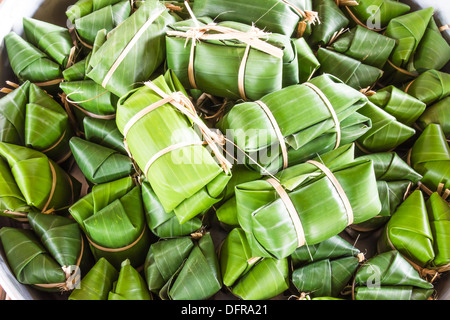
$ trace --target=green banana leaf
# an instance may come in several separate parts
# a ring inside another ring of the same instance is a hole
[[[358,60],[337,52],[323,48],[319,48],[317,52],[317,57],[321,65],[320,70],[323,73],[332,74],[354,89],[359,90],[369,87],[373,87],[383,74],[381,69],[365,64]]]
[[[230,177],[211,155],[205,146],[201,145],[201,138],[192,126],[191,120],[170,104],[167,103],[145,115],[131,127],[127,135],[126,139],[129,150],[138,167],[144,172],[148,162],[154,155],[168,147],[178,143],[187,143],[192,141],[192,145],[165,154],[156,160],[144,174],[158,198],[166,212],[174,212],[181,224],[193,218],[221,200],[222,193]],[[163,99],[160,95],[146,85],[130,92],[118,101],[116,122],[119,129],[124,135],[124,128],[131,118],[143,109]],[[174,74],[169,70],[164,76],[160,76],[152,82],[166,94],[173,94],[178,91],[185,97],[186,93]]]
[[[117,151],[78,137],[73,137],[70,141],[70,147],[75,160],[84,175],[88,181],[94,184],[104,183],[133,175],[135,172],[132,160],[127,156]]]
[[[450,189],[450,148],[441,127],[437,124],[432,123],[427,126],[414,143],[410,151],[410,158],[409,162],[413,169],[423,176],[421,182],[430,190],[435,191],[439,188],[446,189]]]
[[[221,245],[219,258],[223,282],[234,295],[244,300],[265,300],[270,299],[280,294],[289,288],[289,277],[288,262],[287,258],[280,259],[253,257],[244,231],[240,228],[234,228],[229,233]]]
[[[107,300],[109,292],[111,291],[114,281],[116,281],[120,273],[104,258],[100,258],[89,271],[85,274],[81,280],[80,285],[73,290],[67,300]]]
[[[114,119],[109,120],[107,119],[98,119],[90,117],[85,117],[83,120],[83,124],[85,136],[85,139],[103,146],[110,148],[119,152],[126,155],[127,153],[124,144],[123,140],[123,136],[117,127],[116,123]]]
[[[394,250],[398,250],[407,260],[411,261],[420,268],[434,269],[439,271],[439,267],[450,266],[450,258],[448,253],[448,249],[450,244],[448,235],[450,210],[448,204],[436,193],[426,201],[422,190],[415,190],[398,208],[387,224],[384,231],[378,240],[377,247],[379,252]],[[435,260],[437,251],[441,254],[437,262]]]
[[[347,27],[350,22],[336,4],[334,0],[313,0],[313,10],[318,13],[318,19],[320,22],[313,25],[312,28],[311,36],[307,39],[309,44],[313,47],[320,46],[324,46],[328,44],[332,38],[336,35],[343,29]]]
[[[379,90],[377,90],[375,94],[369,97],[369,100],[396,118],[400,122],[408,126],[412,126],[425,110],[426,104],[392,85],[390,85]]]
[[[67,82],[65,81],[60,83],[60,88],[67,96],[68,101],[73,105],[76,105],[77,109],[83,112],[82,115],[87,116],[101,118],[114,118],[116,107],[119,97],[110,92],[92,80],[81,80],[77,81],[71,81]]]
[[[343,54],[347,56],[363,62],[363,63],[377,68],[382,69],[395,46],[395,40],[383,35],[365,28],[359,25],[345,32],[341,35],[333,42],[327,48]]]
[[[46,87],[60,82],[62,78],[62,72],[59,64],[50,59],[47,55],[31,44],[22,38],[14,32],[11,32],[5,36],[4,41],[11,67],[14,73],[21,82],[29,81],[40,85]]]
[[[138,271],[130,265],[130,261],[127,259],[122,262],[121,267],[118,278],[108,296],[108,300],[152,300],[152,297],[150,293],[147,288],[147,285],[145,281]]]
[[[397,120],[394,116],[390,114],[370,101],[368,101],[367,104],[358,110],[359,113],[371,119],[372,125],[368,131],[357,139],[358,146],[364,153],[385,152],[393,150],[409,139],[413,137],[416,132],[413,128],[406,125]]]
[[[68,67],[74,61],[74,53],[71,58],[72,47],[74,46],[69,30],[65,28],[43,21],[27,17],[23,17],[23,28],[26,39],[32,44],[60,65],[64,69]]]
[[[424,71],[432,69],[439,70],[443,68],[450,60],[450,46],[446,40],[442,35],[438,27],[434,18],[431,18],[424,34],[414,54],[414,67],[419,73],[423,73]]]
[[[339,236],[336,235],[315,245],[299,247],[291,254],[291,259],[294,269],[292,273],[292,282],[296,288],[301,293],[306,293],[311,297],[339,297],[344,288],[349,284],[357,269],[363,257],[359,250]]]
[[[275,119],[287,148],[288,166],[294,165],[312,158],[319,154],[329,151],[336,147],[337,139],[337,129],[331,113],[322,97],[313,89],[303,84],[288,87],[264,96],[261,100],[269,109]],[[283,158],[278,137],[273,125],[265,111],[256,102],[245,102],[234,105],[217,124],[218,129],[227,134],[227,138],[249,156],[241,160],[252,168],[264,174],[268,172],[275,173],[283,167]],[[341,82],[338,78],[330,75],[323,75],[312,78],[309,82],[318,88],[324,94],[331,104],[336,114],[340,124],[341,137],[340,146],[352,142],[365,133],[370,127],[370,121],[356,112],[367,102],[367,98],[359,92]]]
[[[354,300],[426,300],[433,294],[434,288],[432,284],[421,278],[419,274],[405,258],[396,250],[392,250],[387,252],[376,255],[366,261],[356,273],[354,280]]]
[[[51,213],[65,210],[77,200],[81,189],[81,183],[66,172],[59,165],[55,163],[44,154],[38,151],[32,149],[3,142],[0,142],[0,156],[5,159],[10,169],[12,175],[28,206],[35,208],[35,211],[41,211],[45,213]],[[35,188],[37,184],[40,188]]]
[[[320,67],[320,64],[311,48],[304,37],[293,40],[292,41],[296,49],[298,57],[299,78],[298,83],[303,83],[310,80],[314,76],[316,72]]]
[[[148,0],[137,10],[119,26],[115,28],[106,41],[90,58],[89,65],[91,69],[86,76],[93,80],[109,91],[120,97],[139,85],[139,82],[148,80],[152,74],[164,60],[165,54],[164,38],[167,24],[173,23],[174,19],[168,12],[164,5],[155,0]]]
[[[299,37],[308,35],[311,31],[311,22],[306,20],[295,8],[302,10],[303,12],[312,10],[312,0],[295,0],[289,1],[292,6],[283,1],[270,0],[266,1],[251,0],[247,1],[231,0],[226,1],[216,0],[199,0],[193,2],[192,12],[198,17],[208,16],[216,20],[217,19],[224,21],[234,21],[250,25],[254,24],[258,28],[274,33],[279,33],[290,37],[295,36]],[[302,33],[300,29],[306,28]]]
[[[146,225],[141,195],[140,186],[135,186],[131,177],[127,177],[118,180],[93,186],[92,191],[72,205],[69,209],[70,214],[78,223],[90,242],[90,247],[96,260],[104,256],[117,270],[124,259],[129,258],[132,266],[137,267],[144,263],[146,253],[150,244],[150,236]]]
[[[151,245],[146,258],[145,267],[144,271],[149,290],[157,295],[164,300],[204,300],[210,298],[222,288],[222,282],[217,255],[215,251],[214,244],[210,234],[208,232],[196,242],[189,237],[183,237],[161,240]]]
[[[0,177],[1,175],[0,184],[0,216],[4,216],[9,217],[15,219],[19,221],[27,221],[27,213],[38,209],[29,206],[26,201],[19,188],[13,176],[6,160],[0,157]]]
[[[65,285],[66,277],[65,273],[61,267],[46,250],[32,230],[8,227],[2,227],[0,230],[0,239],[6,255],[6,259],[16,278],[21,284],[36,285],[42,286],[34,286],[38,289],[46,291],[60,291],[61,287],[44,288],[46,284],[51,285],[61,284]]]
[[[81,60],[74,63],[74,64],[63,71],[62,74],[63,77],[66,82],[83,80],[85,79],[86,69],[86,64],[87,58],[85,58]]]
[[[2,127],[0,134],[0,141],[29,147],[41,151],[58,163],[65,161],[70,155],[70,150],[68,142],[73,133],[66,113],[62,107],[45,92],[37,86],[27,81],[19,87],[15,89],[0,99],[0,116]]]
[[[410,11],[410,7],[408,4],[393,0],[358,0],[358,5],[354,6],[345,6],[343,10],[354,22],[375,30],[376,31],[380,31],[386,28],[390,21],[396,17],[404,15]]]
[[[191,219],[182,224],[178,220],[174,212],[166,213],[164,209],[153,191],[149,182],[144,177],[141,184],[142,196],[147,224],[150,230],[159,238],[169,238],[189,235],[202,228],[202,220],[200,216]]]
[[[388,221],[399,205],[403,202],[405,195],[409,190],[410,186],[416,185],[423,177],[414,170],[395,152],[383,152],[381,153],[374,153],[358,157],[357,159],[367,159],[372,161],[374,168],[377,181],[378,192],[382,206],[380,213],[373,218],[359,224],[355,224],[349,227],[358,231],[372,231],[382,226]]]
[[[81,40],[88,45],[92,45],[94,42],[98,31],[104,29],[108,32],[112,30],[130,16],[131,12],[131,6],[130,1],[121,1],[113,5],[110,5],[94,11],[84,16],[74,20],[74,26]]]
[[[318,161],[327,166],[339,183],[345,195],[340,195],[330,179],[313,164],[304,162],[281,171],[275,176],[288,195],[296,212],[292,213],[298,215],[304,235],[304,240],[297,233],[295,223],[284,202],[272,185],[266,180],[257,180],[241,184],[236,187],[236,204],[239,224],[248,236],[253,256],[284,258],[291,254],[295,249],[303,244],[310,245],[316,244],[329,238],[344,230],[349,224],[363,222],[377,215],[381,209],[381,204],[379,199],[373,166],[370,160],[353,161],[346,156],[354,147],[343,146],[319,157]],[[349,219],[348,211],[343,207],[343,200],[346,196],[353,211],[353,219]],[[357,176],[358,182],[353,178]]]
[[[256,100],[268,93],[281,89],[285,85],[290,85],[298,82],[298,67],[292,71],[288,68],[296,67],[297,63],[295,48],[288,37],[277,34],[266,34],[258,39],[264,44],[271,46],[275,52],[269,53],[250,46],[243,73],[243,88],[239,90],[239,79],[245,55],[247,44],[237,39],[222,40],[192,39],[187,38],[191,28],[196,28],[197,24],[201,27],[209,25],[214,21],[210,18],[203,17],[196,20],[190,19],[171,24],[166,37],[167,67],[172,69],[186,89],[197,88],[214,96],[232,99]],[[251,35],[251,26],[231,21],[222,21],[214,26],[233,29],[229,34],[247,33]],[[195,84],[190,80],[189,71],[190,59],[193,59],[193,76]],[[218,34],[213,30],[206,29],[205,35]],[[172,32],[180,32],[181,35],[172,35]],[[192,41],[196,42],[192,53]]]
[[[450,121],[449,117],[450,113],[450,97],[447,97],[435,103],[431,106],[426,109],[417,120],[417,124],[422,131],[425,128],[431,123],[439,124],[441,127],[446,137],[449,138],[450,136]]]
[[[439,101],[450,95],[450,74],[442,71],[434,70],[427,70],[405,86],[404,91],[414,97],[423,102],[428,106],[430,106],[434,103]]]
[[[414,65],[415,53],[426,31],[431,19],[434,10],[431,6],[427,8],[411,12],[391,19],[386,29],[385,35],[396,40],[396,46],[392,52],[389,62],[385,67],[383,81],[387,82],[391,84],[400,83],[415,77],[419,74]],[[400,72],[396,67],[404,70]]]
[[[73,6],[68,7],[65,13],[69,20],[73,23],[77,19],[87,15],[102,8],[107,6],[115,4],[123,0],[79,0],[72,5]]]

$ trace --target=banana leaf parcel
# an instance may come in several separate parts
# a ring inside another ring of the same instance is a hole
[[[353,289],[353,300],[425,300],[431,297],[434,291],[434,285],[421,278],[419,274],[407,260],[396,250],[392,250],[374,256],[366,261],[357,271],[354,278]]]
[[[404,92],[392,85],[390,85],[378,90],[377,90],[375,94],[370,96],[369,100],[396,118],[400,122],[408,126],[412,126],[420,116],[426,110],[426,104],[412,96]]]
[[[358,157],[357,159],[367,159],[372,161],[374,168],[377,181],[378,192],[382,206],[380,213],[371,219],[359,224],[354,224],[350,227],[355,230],[365,232],[374,230],[385,224],[390,218],[398,206],[403,202],[406,195],[414,184],[415,186],[423,177],[414,170],[395,152],[383,152],[381,153],[374,153]]]
[[[181,225],[174,212],[167,213],[162,206],[152,189],[149,182],[144,177],[142,183],[141,182],[142,195],[147,223],[150,230],[159,238],[168,238],[186,236],[196,232],[202,228],[202,222],[201,215],[191,219],[182,224]]]
[[[340,35],[327,48],[335,51],[374,67],[382,69],[395,46],[395,40],[376,32],[372,31],[361,26],[357,24],[357,26],[344,32]]]
[[[69,140],[73,135],[73,131],[69,121],[69,117],[63,108],[51,97],[45,92],[33,83],[26,81],[21,86],[14,89],[0,100],[0,116],[1,122],[0,141],[18,145],[26,146],[44,153],[58,164],[62,163],[70,157],[71,153],[69,145]]]
[[[447,138],[450,138],[450,97],[447,97],[435,103],[431,106],[426,108],[426,109],[417,120],[417,124],[422,130],[432,123],[439,124],[443,130],[444,134]]]
[[[123,0],[79,0],[68,8],[65,13],[68,19],[73,23],[77,19],[87,15],[93,12],[101,9],[101,8],[116,4]]]
[[[181,224],[193,218],[221,200],[222,192],[230,178],[230,171],[231,165],[223,155],[220,149],[222,141],[217,134],[208,128],[196,113],[195,108],[187,97],[186,93],[174,74],[170,70],[164,74],[140,88],[133,90],[118,101],[116,123],[124,138],[129,152],[147,180],[166,212],[174,212]],[[194,129],[193,124],[199,127],[203,137]],[[208,145],[214,153],[213,157],[204,144]]]
[[[414,136],[416,130],[411,127],[406,125],[399,121],[392,115],[387,112],[370,101],[368,101],[367,104],[358,110],[359,113],[371,119],[372,125],[370,129],[357,139],[357,145],[360,150],[365,153],[380,152],[385,152],[393,150]]]
[[[70,141],[70,146],[74,158],[80,169],[88,181],[95,184],[105,183],[132,175],[135,173],[134,166],[131,159],[127,156],[115,150],[81,138],[79,137],[72,137]]]
[[[175,21],[163,4],[156,0],[146,0],[141,7],[122,23],[114,29],[106,41],[90,58],[89,65],[92,69],[87,73],[87,77],[93,80],[104,88],[116,95],[121,96],[139,85],[139,82],[147,81],[155,70],[160,66],[164,59],[165,55],[165,47],[164,38],[167,25]]]
[[[370,120],[357,112],[367,101],[366,96],[345,84],[335,77],[330,75],[323,75],[312,78],[309,82],[284,88],[280,90],[267,95],[255,102],[246,102],[234,105],[216,125],[238,148],[247,154],[252,160],[246,158],[242,159],[248,166],[260,171],[262,166],[264,170],[273,173],[289,166],[297,164],[338,147],[352,142],[365,133],[370,127]]]
[[[246,233],[254,256],[282,258],[289,256],[295,249],[304,245],[313,245],[325,240],[341,232],[349,225],[362,222],[374,217],[380,212],[381,208],[373,166],[370,160],[348,161],[343,162],[351,148],[341,148],[323,155],[317,160],[309,160],[304,163],[293,166],[281,171],[275,176],[268,179],[257,180],[237,185],[236,190],[236,204],[239,224]],[[354,177],[359,177],[356,182]]]
[[[12,70],[19,80],[21,82],[29,81],[46,88],[56,85],[62,81],[62,73],[61,66],[50,58],[40,50],[25,40],[14,32],[9,32],[4,39],[9,60]]]
[[[221,245],[219,258],[222,276],[224,285],[236,296],[244,300],[263,300],[270,299],[280,294],[289,288],[289,277],[288,262],[287,258],[280,259],[253,257],[244,231],[240,228],[234,228],[229,233]]]
[[[414,143],[408,156],[408,162],[412,167],[416,171],[423,176],[420,182],[428,189],[440,193],[445,192],[448,196],[450,187],[450,147],[439,124],[432,123],[427,126]]]
[[[129,17],[131,13],[131,6],[130,1],[121,1],[112,5],[108,5],[76,19],[72,22],[77,35],[78,39],[85,47],[90,48],[93,44],[98,31],[104,29],[108,32],[112,30]]]
[[[100,119],[88,117],[83,118],[83,124],[85,139],[103,146],[110,148],[119,152],[126,155],[127,153],[123,140],[123,136],[118,129],[116,124],[115,119]]]
[[[392,19],[386,28],[385,35],[396,40],[396,46],[393,51],[389,60],[385,67],[385,73],[382,81],[388,82],[392,84],[399,83],[410,80],[418,76],[419,72],[423,72],[427,69],[435,69],[433,63],[427,68],[424,67],[423,57],[418,63],[420,70],[417,69],[415,65],[416,58],[421,58],[424,54],[415,54],[432,19],[434,9],[431,7],[419,10],[414,11]],[[428,41],[423,45],[427,55],[437,55],[432,59],[432,63],[438,59],[441,52],[436,52],[433,50],[441,48]],[[448,58],[448,50],[442,54]],[[431,59],[425,58],[429,61]]]
[[[279,33],[291,37],[297,37],[308,36],[311,32],[311,28],[312,24],[319,23],[317,20],[317,13],[312,11],[312,0],[295,0],[289,1],[285,0],[281,1],[273,0],[264,1],[252,0],[248,1],[230,0],[226,1],[216,0],[199,0],[193,2],[193,13],[198,17],[208,16],[209,18],[230,21],[234,21],[250,25],[254,25],[258,28],[274,33]]]
[[[77,200],[81,189],[81,183],[65,171],[58,165],[41,152],[32,149],[3,142],[0,142],[0,155],[9,168],[10,174],[3,175],[11,182],[5,184],[14,190],[14,196],[18,199],[24,199],[31,211],[39,211],[45,213],[50,213],[64,211]],[[17,194],[17,190],[11,180],[12,176],[16,185],[23,197]],[[1,170],[7,172],[6,166]],[[17,212],[9,212],[14,215]],[[11,194],[6,195],[11,196]]]
[[[360,251],[338,235],[336,235],[315,245],[297,248],[291,255],[291,259],[293,267],[292,278],[292,282],[300,294],[307,294],[311,297],[340,297],[341,292],[348,286],[358,267],[364,259],[364,255]]]
[[[145,267],[145,276],[150,292],[157,294],[162,300],[204,300],[209,298],[219,291],[222,286],[222,282],[217,254],[210,234],[207,233],[198,240],[193,240],[189,237],[183,237],[161,240],[151,245],[146,258]]]
[[[84,275],[82,277],[80,284],[73,290],[67,300],[107,300],[109,293],[113,287],[114,282],[118,279],[119,273],[105,258],[100,258],[88,272]]]
[[[122,261],[128,258],[133,267],[138,267],[144,263],[146,253],[150,244],[150,235],[146,225],[141,195],[140,186],[135,186],[132,177],[128,177],[93,186],[92,191],[72,205],[69,210],[73,218],[76,220],[87,237],[92,251],[96,260],[104,256],[113,266],[119,269]]]
[[[86,248],[81,231],[74,221],[66,217],[55,215],[48,215],[35,212],[27,214],[32,230],[26,229],[3,227],[0,231],[0,238],[8,261],[17,279],[20,283],[32,285],[41,291],[71,291],[77,283],[79,274],[90,268],[89,252]]]
[[[449,233],[450,229],[450,209],[447,203],[435,192],[425,201],[424,193],[420,190],[416,190],[398,207],[395,213],[386,225],[385,229],[378,240],[377,247],[379,252],[394,250],[398,250],[402,255],[406,259],[418,270],[421,275],[429,273],[436,273],[450,270],[450,256],[449,252],[450,242]]]
[[[118,278],[116,282],[114,282],[113,287],[108,296],[108,300],[152,300],[152,297],[149,291],[148,292],[147,284],[144,279],[138,271],[130,265],[130,261],[127,259],[122,262],[121,267]]]
[[[167,67],[172,69],[186,89],[199,89],[214,96],[232,99],[255,100],[271,92],[281,89],[283,85],[284,72],[283,68],[286,61],[289,66],[296,54],[289,38],[275,34],[276,42],[270,40],[270,35],[260,30],[250,26],[230,21],[215,23],[209,18],[194,18],[193,19],[181,21],[171,25],[166,37],[167,59]],[[287,61],[283,60],[285,52],[290,49],[290,55],[286,54]]]
[[[362,26],[370,30],[379,32],[385,30],[387,26],[392,19],[410,12],[410,6],[405,3],[393,0],[369,0],[347,1],[338,1],[344,12],[352,21],[354,24]]]
[[[427,70],[421,74],[416,78],[410,82],[405,86],[404,91],[409,94],[421,101],[425,103],[428,107],[450,95],[450,74],[442,71],[434,70]]]
[[[312,29],[311,36],[307,39],[309,44],[314,47],[320,46],[319,47],[326,45],[345,28],[349,25],[349,21],[337,5],[334,0],[313,0],[313,9],[317,12],[318,16],[319,23],[314,24],[311,28]]]
[[[321,66],[320,68],[321,72],[331,74],[337,77],[352,88],[359,90],[369,87],[373,87],[383,74],[382,70],[367,64],[365,64],[358,60],[335,51],[330,50],[323,48],[319,48],[317,52],[317,57]]]
[[[23,17],[23,27],[25,36],[28,41],[60,65],[64,69],[72,65],[75,60],[75,48],[70,33],[68,29],[50,23],[27,17]]]

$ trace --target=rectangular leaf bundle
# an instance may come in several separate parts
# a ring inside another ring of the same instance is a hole
[[[116,121],[119,129],[124,136],[129,152],[156,194],[166,212],[174,211],[180,222],[184,223],[210,207],[221,199],[223,191],[230,177],[229,170],[232,166],[224,157],[216,144],[221,142],[216,134],[209,129],[198,116],[185,91],[170,69],[164,76],[160,76],[153,81],[140,88],[133,90],[119,100]],[[204,144],[213,148],[214,158]],[[202,131],[201,135],[196,131],[193,125]]]

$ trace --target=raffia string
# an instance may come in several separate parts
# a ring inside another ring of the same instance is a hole
[[[276,180],[272,178],[265,180],[271,184],[276,191],[279,195],[288,212],[293,223],[294,227],[297,237],[297,247],[300,247],[306,244],[306,240],[302,224],[298,213],[296,209],[289,196],[281,184]]]
[[[150,18],[143,25],[132,38],[115,61],[103,80],[102,87],[106,88],[107,85],[114,73],[134,46],[145,32],[152,24],[155,20],[161,16],[167,9],[165,7],[161,10],[155,14],[151,14]]]
[[[337,179],[331,171],[331,170],[321,163],[313,160],[309,160],[305,162],[312,164],[321,170],[328,178],[330,180],[337,191],[344,205],[345,210],[347,215],[348,221],[347,225],[349,225],[353,224],[354,216],[351,204],[344,190]]]
[[[316,22],[320,23],[318,15],[318,13],[314,11],[304,10],[302,10],[289,1],[287,0],[280,0],[283,2],[293,9],[308,23],[315,24]]]
[[[93,118],[107,120],[115,119],[116,115],[115,113],[106,115],[100,115],[89,111],[83,108],[78,104],[81,103],[85,103],[93,100],[101,96],[109,91],[105,91],[100,94],[89,99],[88,99],[81,101],[73,101],[68,98],[72,94],[81,93],[79,92],[74,92],[67,94],[63,94],[63,99],[64,97],[65,101],[69,103],[76,108],[86,115]]]
[[[336,130],[336,140],[335,149],[339,147],[341,140],[341,132],[340,123],[336,113],[331,103],[323,92],[317,87],[311,83],[309,82],[302,83],[307,86],[313,90],[322,100],[325,104],[329,111],[332,117]]]
[[[223,136],[220,136],[212,131],[206,125],[200,118],[196,112],[195,106],[192,103],[183,93],[179,92],[168,94],[162,90],[151,81],[147,81],[145,85],[159,95],[162,99],[146,107],[133,116],[126,124],[123,129],[124,143],[126,149],[131,158],[132,156],[128,146],[127,139],[129,131],[139,120],[152,111],[168,103],[169,103],[195,123],[199,127],[206,142],[210,148],[211,148],[225,173],[229,173],[231,169],[232,165],[223,155],[220,151],[217,145],[223,145],[224,141]],[[160,156],[176,148],[178,146],[175,146],[156,154]],[[152,163],[158,159],[153,156],[148,162],[145,167],[148,169]],[[147,177],[147,171],[142,173]],[[191,141],[188,145],[193,145]]]
[[[53,197],[55,191],[57,180],[56,171],[52,163],[50,160],[48,161],[52,176],[52,184],[48,199],[46,203],[41,211],[43,213],[48,214],[53,212],[54,210],[54,208],[52,208],[48,209],[49,206]]]
[[[416,77],[420,74],[416,73],[413,73],[406,70],[397,66],[394,64],[388,59],[387,61],[389,65],[395,69],[396,70],[403,74],[413,77]]]
[[[381,29],[374,28],[371,28],[366,25],[358,19],[354,13],[352,12],[348,5],[346,5],[344,6],[346,10],[354,22],[359,25],[363,27],[372,31],[379,32],[384,30],[388,27],[379,28]]]
[[[282,154],[283,164],[283,169],[286,169],[288,166],[288,156],[286,143],[285,143],[283,134],[282,133],[275,118],[270,110],[266,104],[259,100],[255,101],[255,103],[259,105],[263,110],[266,114],[269,119],[276,134],[277,138],[279,141]]]

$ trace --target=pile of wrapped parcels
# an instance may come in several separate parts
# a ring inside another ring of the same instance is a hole
[[[221,292],[242,300],[290,299],[418,300],[437,299],[435,285],[450,268],[450,75],[443,70],[450,58],[450,47],[442,35],[447,26],[438,26],[431,7],[414,11],[406,4],[391,0],[212,0],[176,1],[80,0],[65,11],[71,27],[63,27],[31,18],[23,18],[24,36],[12,32],[5,37],[5,45],[15,78],[5,84],[0,102],[0,213],[13,223],[0,229],[0,242],[11,270],[20,283],[47,292],[60,292],[69,300],[143,299],[210,300]],[[377,253],[367,256],[342,234],[375,235]]]

